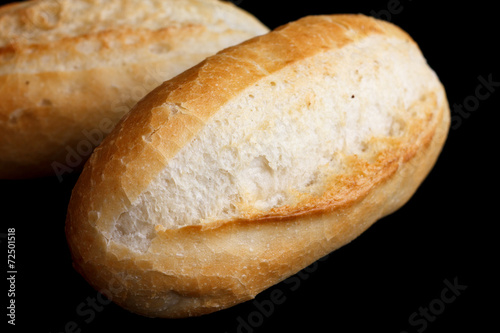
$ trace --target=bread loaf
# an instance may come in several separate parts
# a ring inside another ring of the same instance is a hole
[[[153,317],[182,317],[206,314],[246,301],[354,239],[377,220],[401,207],[412,195],[434,165],[447,136],[450,115],[445,90],[410,36],[394,25],[361,15],[326,15],[306,17],[222,51],[161,85],[136,104],[95,151],[83,171],[72,194],[67,215],[66,232],[75,267],[92,286],[107,293],[114,302],[135,313]]]
[[[158,85],[224,48],[269,31],[256,18],[228,2],[212,0],[39,0],[21,2],[0,7],[0,179],[48,176],[56,174],[59,178],[81,167],[93,149],[111,130],[119,119],[143,96]]]

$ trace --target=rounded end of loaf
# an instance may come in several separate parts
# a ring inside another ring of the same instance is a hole
[[[314,46],[315,39],[302,33],[305,24],[309,33],[332,38],[330,49],[345,50],[350,45],[357,45],[368,36],[388,36],[391,42],[409,43],[416,47],[407,34],[390,24],[357,15],[307,17],[280,28],[270,35],[256,38],[214,56],[154,90],[133,109],[94,153],[79,179],[72,196],[67,216],[66,233],[76,268],[90,284],[124,308],[144,316],[175,318],[201,315],[224,309],[252,298],[260,292],[294,274],[318,259],[353,240],[379,219],[397,210],[408,201],[433,167],[445,142],[450,124],[450,113],[444,89],[430,69],[424,65],[418,52],[411,53],[429,80],[420,85],[422,94],[411,100],[411,106],[399,101],[398,115],[407,115],[408,119],[399,117],[391,131],[397,132],[404,127],[404,135],[370,139],[366,154],[353,154],[346,157],[344,174],[337,175],[324,185],[325,191],[319,196],[302,201],[298,204],[279,207],[255,214],[246,212],[230,219],[172,227],[158,224],[146,232],[139,232],[137,220],[131,219],[129,214],[140,195],[151,190],[150,183],[159,181],[158,175],[203,131],[224,107],[243,95],[250,94],[255,97],[259,91],[254,85],[262,85],[269,80],[277,85],[284,72],[298,68],[302,62],[323,53],[326,45]],[[258,54],[274,54],[272,63],[266,62],[251,52],[259,47]],[[121,234],[129,232],[135,237],[118,239],[114,233],[120,220]],[[139,237],[147,240],[147,248],[135,247]],[[240,80],[236,82],[224,77],[234,71]],[[225,74],[216,78],[206,78],[211,71]],[[256,68],[249,66],[245,55],[258,63]],[[374,95],[370,100],[374,103],[386,97]],[[203,79],[213,87],[214,92],[209,92]],[[284,37],[288,41],[277,44],[277,39]],[[357,80],[348,83],[354,88]]]

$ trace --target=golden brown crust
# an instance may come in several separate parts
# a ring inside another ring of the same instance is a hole
[[[105,145],[100,146],[95,152],[90,164],[81,176],[84,180],[81,184],[92,183],[107,188],[117,188],[130,201],[134,200],[177,152],[187,143],[222,106],[244,89],[267,75],[322,51],[326,48],[339,48],[348,43],[354,43],[372,33],[384,33],[393,35],[411,41],[410,37],[399,29],[362,16],[339,16],[332,18],[328,16],[308,17],[300,20],[300,24],[289,24],[261,37],[257,37],[220,52],[174,78],[165,82],[148,94],[148,98],[138,102],[131,111],[120,122]],[[102,217],[102,221],[109,221],[121,211],[122,205],[121,200],[110,200],[104,210],[104,197],[107,193],[92,190],[91,194],[96,196],[91,210],[111,214]],[[324,45],[310,44],[315,34],[321,36],[316,39],[324,40]],[[353,27],[360,31],[351,34],[346,25]],[[298,47],[290,47],[290,39],[288,35],[293,36],[293,43]],[[137,168],[148,170],[148,173],[136,173]],[[230,62],[231,71],[225,70]],[[136,140],[147,136],[147,140]],[[100,172],[92,172],[93,168]]]
[[[405,139],[398,142],[377,142],[379,152],[371,163],[352,157],[348,173],[331,180],[328,189],[321,198],[307,198],[294,207],[283,206],[261,214],[251,212],[236,219],[172,229],[157,226],[153,240],[147,252],[139,253],[108,239],[114,222],[131,204],[182,147],[186,145],[215,113],[242,90],[263,77],[327,49],[340,48],[372,34],[383,34],[413,42],[405,33],[391,25],[361,16],[341,15],[335,16],[308,17],[280,28],[266,36],[258,37],[223,51],[159,87],[136,105],[92,156],[75,187],[68,211],[66,232],[76,268],[95,288],[112,294],[113,301],[127,309],[146,316],[177,317],[200,315],[228,307],[251,298],[263,290],[297,272],[319,258],[353,240],[378,219],[401,207],[411,196],[433,166],[445,141],[449,125],[449,111],[447,105],[438,106],[437,100],[445,91],[431,91],[412,107],[430,116],[412,124]]]
[[[79,170],[101,138],[107,135],[115,124],[136,102],[157,85],[188,68],[221,49],[268,31],[265,27],[252,16],[229,3],[204,0],[178,0],[158,1],[116,0],[93,4],[83,1],[41,0],[24,2],[2,7],[0,14],[0,97],[0,178],[26,178],[52,175]],[[99,10],[117,9],[123,6],[123,13],[114,21],[113,17],[99,16]],[[142,13],[149,19],[136,20]]]

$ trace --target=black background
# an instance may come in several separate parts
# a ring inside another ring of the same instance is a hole
[[[496,63],[500,55],[496,47],[499,39],[494,7],[485,1],[441,3],[421,0],[381,1],[281,1],[244,0],[235,2],[256,16],[271,29],[309,14],[360,13],[379,16],[402,27],[416,40],[428,61],[445,86],[455,122],[443,151],[433,170],[411,200],[397,212],[379,221],[356,240],[328,256],[294,278],[293,283],[281,283],[257,296],[256,301],[265,306],[265,315],[258,313],[259,307],[253,300],[207,316],[176,320],[145,318],[125,311],[111,303],[98,308],[92,313],[88,301],[99,296],[72,268],[64,233],[65,213],[72,189],[78,175],[67,176],[61,184],[56,178],[21,181],[0,181],[0,232],[5,234],[10,227],[16,228],[16,327],[7,326],[8,332],[32,330],[39,332],[63,332],[72,325],[81,332],[135,331],[156,332],[269,332],[279,331],[364,332],[452,332],[463,331],[488,332],[497,329],[498,297],[498,274],[493,268],[498,265],[496,226],[499,220],[495,212],[498,196],[497,165],[496,161],[500,86],[465,115],[458,114],[454,106],[472,101],[481,78],[500,82],[500,72]],[[446,281],[468,287],[437,316],[411,324],[409,317],[432,304],[437,307]],[[2,294],[2,324],[7,322],[7,285],[4,280]],[[278,291],[282,292],[281,303],[269,308],[269,298]],[[1,268],[6,273],[6,240],[0,237],[3,256]]]

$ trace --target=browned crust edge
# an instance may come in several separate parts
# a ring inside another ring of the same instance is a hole
[[[83,197],[93,184],[89,173],[83,179],[85,186],[75,190],[75,200],[68,211],[67,234],[76,269],[97,289],[108,293],[116,303],[133,312],[152,317],[180,317],[200,315],[219,310],[250,299],[263,290],[297,272],[311,263],[354,239],[377,220],[399,208],[411,197],[433,166],[443,146],[449,127],[449,110],[447,105],[436,112],[432,125],[427,128],[411,148],[400,151],[388,160],[384,171],[366,187],[336,204],[317,205],[314,209],[278,215],[222,222],[218,224],[191,226],[173,230],[157,230],[157,235],[147,254],[137,254],[116,243],[108,243],[99,229],[106,228],[106,224],[96,225],[97,216],[89,215],[89,207]],[[102,200],[109,204],[116,200],[113,196],[102,197],[98,194],[97,198],[90,198],[90,203]],[[118,183],[111,183],[109,189],[125,196]],[[169,85],[191,78],[196,68]],[[91,164],[86,172],[97,172],[102,166]],[[153,97],[138,107],[146,108],[155,102]],[[110,152],[104,151],[100,159],[111,157]],[[152,160],[160,168],[165,161]],[[250,253],[248,247],[254,241],[254,252]],[[120,140],[118,130],[112,140]],[[130,179],[122,178],[121,182],[133,181],[135,177]],[[435,108],[436,104],[432,103],[427,107]]]

